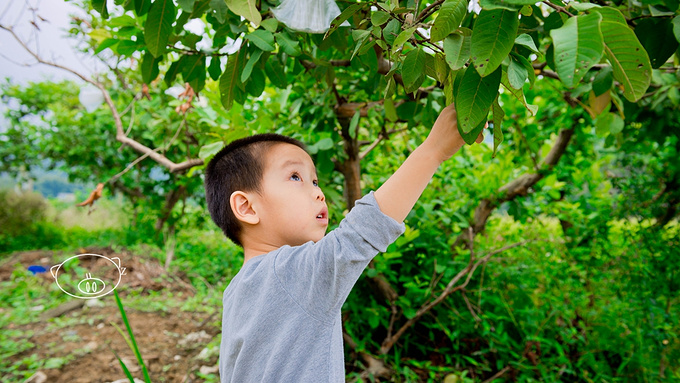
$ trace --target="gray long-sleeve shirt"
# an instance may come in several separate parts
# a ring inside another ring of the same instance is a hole
[[[317,242],[309,242],[297,247],[284,246],[272,252],[250,259],[232,280],[223,294],[223,313],[219,368],[222,383],[279,382],[345,382],[341,308],[357,279],[373,257],[379,252],[383,252],[404,230],[404,226],[381,212],[371,192],[358,201],[336,229]]]

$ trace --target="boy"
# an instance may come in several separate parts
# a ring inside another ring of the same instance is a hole
[[[455,109],[451,104],[441,112],[425,142],[419,146],[381,187],[360,199],[335,230],[324,236],[328,223],[328,212],[323,193],[319,187],[314,163],[299,141],[274,134],[258,135],[234,141],[218,153],[207,166],[205,182],[207,204],[212,218],[225,234],[244,249],[244,265],[225,290],[219,369],[222,382],[345,382],[341,308],[355,282],[373,257],[387,248],[404,230],[403,222],[440,164],[458,151],[465,144],[457,129]],[[478,144],[484,138],[480,133]]]

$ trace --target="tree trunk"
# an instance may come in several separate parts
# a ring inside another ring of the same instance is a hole
[[[161,231],[164,225],[170,217],[173,209],[179,200],[183,197],[186,192],[186,187],[183,185],[181,185],[176,189],[171,190],[166,196],[166,200],[160,216],[157,221],[155,227],[156,231],[159,232]]]
[[[525,196],[530,193],[530,189],[550,172],[565,152],[568,145],[574,133],[575,125],[569,128],[560,130],[557,140],[552,148],[541,164],[539,172],[525,174],[501,187],[497,196],[482,199],[475,211],[472,226],[475,235],[483,231],[490,216],[493,210],[505,202],[513,200],[519,196]],[[466,233],[461,233],[452,246],[453,250],[461,243],[465,243],[466,237]]]
[[[343,174],[345,181],[344,195],[346,202],[347,209],[350,210],[353,208],[355,201],[361,198],[362,194],[360,181],[361,177],[359,150],[359,144],[356,133],[353,138],[349,132],[350,119],[338,116],[338,120],[341,126],[341,135],[343,138],[344,150],[347,157],[344,162],[338,162],[338,170]]]

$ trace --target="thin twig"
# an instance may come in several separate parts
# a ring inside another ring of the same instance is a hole
[[[437,0],[428,6],[421,12],[420,13],[414,22],[416,23],[420,23],[436,11],[436,7],[440,6],[446,0]]]
[[[132,167],[146,158],[151,154],[151,152],[147,152],[132,162],[122,171],[110,178],[107,182],[110,183],[116,182],[120,177],[129,171]],[[160,150],[162,148],[160,147],[153,149],[152,152],[156,152]]]
[[[527,147],[528,150],[533,163],[534,163],[534,169],[539,172],[540,168],[539,165],[537,161],[537,155],[532,150],[527,139],[524,135],[521,129],[517,123],[514,123],[513,126],[514,126]]]
[[[122,171],[110,178],[107,182],[112,183],[116,182],[120,177],[126,173],[133,167],[140,162],[149,156],[151,152],[144,154],[135,160],[131,163]],[[164,148],[160,147],[153,149],[153,153],[162,150],[166,152],[178,136],[179,132],[180,132],[182,127],[186,124],[186,115],[183,121],[179,125],[178,129],[176,130],[175,134],[170,141]]]
[[[469,310],[476,322],[481,322],[481,319],[476,313],[465,293],[465,289],[461,289],[460,291]]]
[[[123,144],[129,146],[134,150],[144,154],[163,166],[167,168],[173,173],[181,172],[195,166],[200,166],[205,162],[201,159],[190,159],[179,163],[175,163],[161,154],[157,153],[158,149],[152,149],[133,139],[127,136],[124,131],[122,121],[118,110],[109,93],[103,84],[92,79],[73,69],[42,58],[39,54],[28,46],[16,33],[13,27],[0,24],[0,29],[4,30],[10,33],[17,42],[21,45],[24,50],[32,56],[40,63],[67,71],[78,77],[84,81],[97,87],[101,92],[107,105],[111,111],[116,129],[116,139]]]
[[[505,374],[509,369],[510,371],[510,366],[507,366],[501,370],[493,376],[481,383],[491,383],[491,382]]]
[[[132,129],[135,119],[135,109],[134,106],[131,110],[130,121],[128,128],[128,129],[125,133],[126,136],[128,136]],[[133,105],[135,100],[133,98],[133,102],[129,105]],[[123,114],[125,114],[124,112]]]
[[[551,1],[544,0],[543,3],[554,9],[558,12],[564,13],[571,17],[572,17],[576,16],[574,15],[568,11],[567,11],[565,7],[559,6],[550,2]]]
[[[512,248],[523,245],[534,240],[525,240],[491,251],[483,257],[475,262],[475,257],[471,244],[470,247],[471,252],[469,264],[451,279],[442,293],[435,299],[421,306],[413,317],[404,323],[396,332],[393,336],[385,338],[381,346],[381,354],[387,354],[397,340],[426,313],[446,299],[451,293],[465,288],[471,279],[478,266],[488,261],[488,259],[494,255]],[[463,283],[455,287],[453,286],[466,275],[468,276]],[[473,234],[470,229],[467,234],[470,239]]]

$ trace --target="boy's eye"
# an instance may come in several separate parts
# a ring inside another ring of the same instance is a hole
[[[314,186],[318,187],[319,186],[318,181],[319,180],[314,180],[313,183]]]
[[[290,179],[296,181],[300,181],[301,179],[297,173],[295,173],[290,176]]]

